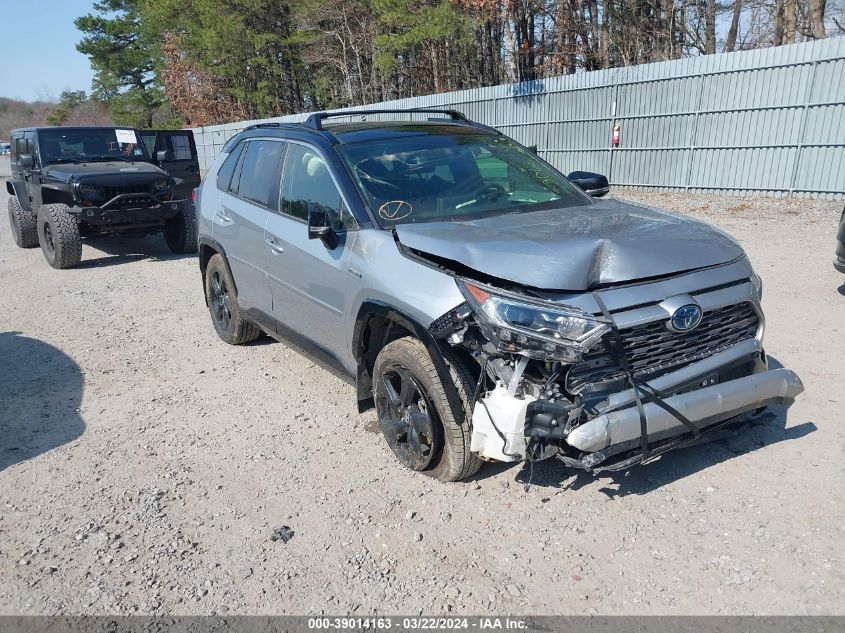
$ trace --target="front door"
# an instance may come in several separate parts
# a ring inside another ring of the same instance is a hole
[[[192,190],[200,185],[200,178],[198,158],[193,132],[189,130],[174,130],[170,131],[160,130],[148,130],[140,133],[154,163],[167,173],[175,178],[182,179],[182,183],[176,187],[175,193],[179,199],[190,199]],[[158,152],[166,152],[165,160],[158,160]],[[153,133],[155,137],[153,143],[149,142]],[[151,144],[154,149],[150,151]]]
[[[282,325],[305,337],[337,359],[345,357],[347,322],[346,306],[347,264],[350,250],[356,235],[354,222],[324,161],[313,147],[291,142],[286,157],[281,189],[280,212],[271,214],[266,226],[267,268],[272,295],[273,315]],[[319,240],[308,238],[307,211],[309,201],[319,203],[332,213],[334,226],[339,238],[339,244],[331,250]]]

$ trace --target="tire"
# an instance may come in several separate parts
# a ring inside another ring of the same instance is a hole
[[[234,345],[242,345],[256,340],[261,335],[261,329],[244,318],[240,311],[234,283],[224,260],[220,254],[215,254],[210,259],[205,272],[205,289],[207,302],[212,321],[218,336],[227,343]]]
[[[8,212],[11,231],[14,240],[17,246],[21,248],[33,248],[39,246],[39,241],[37,227],[37,217],[35,213],[23,209],[16,196],[11,196],[8,201]]]
[[[193,207],[182,211],[166,222],[165,227],[163,232],[165,240],[169,248],[173,253],[180,254],[191,254],[196,253],[198,249],[197,242],[197,224],[196,217]]]
[[[81,260],[82,245],[78,220],[68,212],[68,206],[61,204],[49,204],[41,207],[37,217],[38,238],[45,258],[52,267],[58,269],[67,269],[79,264]]]
[[[447,350],[442,351],[450,374],[445,385],[441,379],[436,366],[425,346],[418,339],[407,337],[390,342],[378,354],[373,371],[374,395],[379,423],[388,445],[403,465],[444,482],[456,481],[467,478],[477,472],[482,463],[478,455],[470,451],[470,430],[468,404],[474,385],[473,378],[462,362]],[[411,379],[411,386],[404,390],[406,378]]]

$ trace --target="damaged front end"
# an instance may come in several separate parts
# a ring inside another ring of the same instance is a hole
[[[466,301],[430,325],[432,335],[471,356],[479,365],[479,379],[471,401],[471,450],[486,459],[502,461],[541,460],[556,457],[568,465],[593,471],[621,469],[702,438],[771,404],[789,404],[804,389],[798,376],[788,369],[769,370],[762,346],[763,318],[759,306],[759,278],[752,276],[692,293],[679,293],[660,300],[627,288],[619,291],[583,293],[570,303],[507,290],[464,279],[456,279]],[[656,283],[656,293],[667,289]],[[609,297],[610,310],[601,296]]]

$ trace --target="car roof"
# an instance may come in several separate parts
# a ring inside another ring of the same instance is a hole
[[[264,123],[251,126],[241,133],[251,137],[263,134],[274,135],[276,131],[282,136],[303,139],[318,137],[332,144],[345,144],[376,140],[381,140],[430,135],[482,135],[487,136],[500,134],[496,130],[468,121],[459,121],[443,118],[424,121],[383,121],[325,122],[319,130],[307,123]]]
[[[101,130],[124,129],[136,129],[129,126],[116,126],[40,126],[23,128],[19,128],[11,130],[11,133],[20,132],[35,132],[53,130],[73,131],[84,130]]]
[[[381,139],[433,135],[492,135],[491,131],[467,123],[444,120],[434,121],[396,121],[378,122],[370,121],[346,123],[328,123],[324,129],[332,134],[340,144]]]

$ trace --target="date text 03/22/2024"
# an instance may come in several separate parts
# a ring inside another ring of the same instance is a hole
[[[335,618],[327,617],[308,618],[308,628],[312,630],[359,630],[366,631],[395,629],[405,631],[444,630],[524,630],[529,627],[525,619],[494,616],[489,617],[479,616],[470,618],[464,617],[433,617],[417,616],[415,617],[339,617]]]

